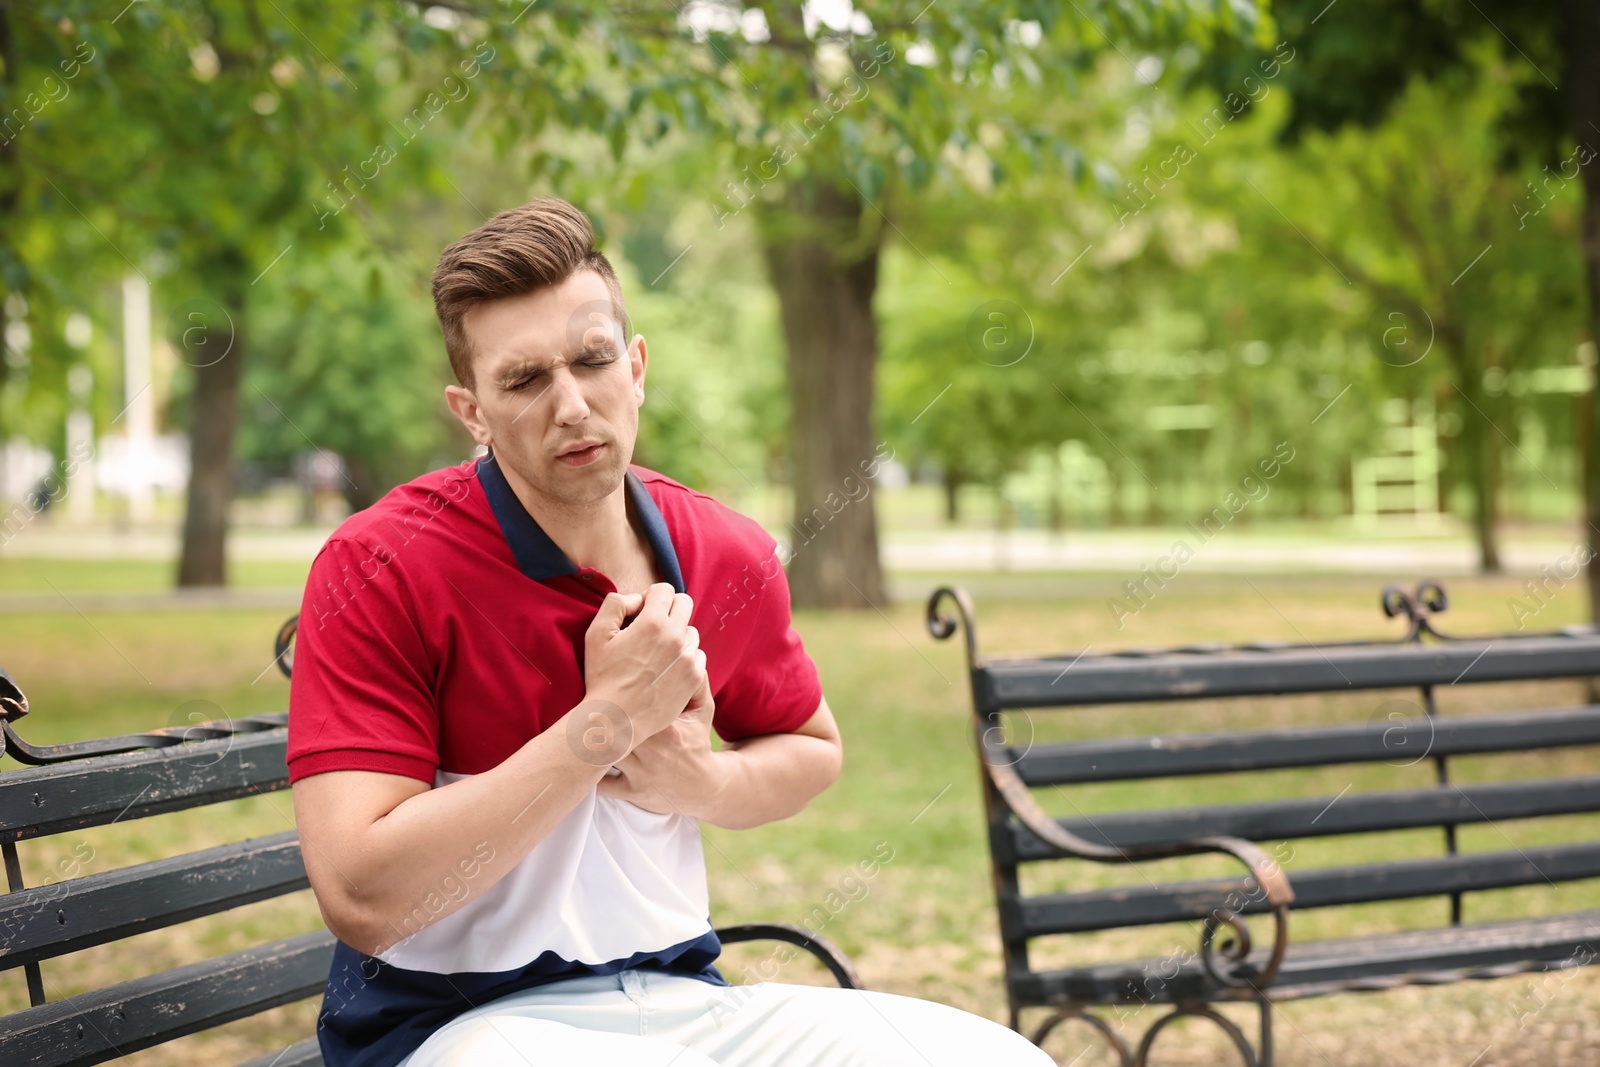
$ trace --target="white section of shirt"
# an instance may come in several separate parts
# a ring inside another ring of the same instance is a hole
[[[452,914],[421,928],[376,958],[399,968],[440,973],[513,971],[522,968],[548,950],[565,960],[597,965],[691,941],[710,931],[708,889],[698,820],[687,816],[654,814],[624,800],[589,793],[507,876],[481,892],[470,878],[458,877],[455,885],[439,887],[441,899],[466,887],[470,899]],[[436,788],[469,776],[437,771]],[[472,831],[463,827],[464,857],[471,854]]]

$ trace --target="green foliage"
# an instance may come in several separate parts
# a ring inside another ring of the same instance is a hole
[[[1564,19],[1562,5],[1525,3],[1520,0],[1341,0],[1335,8],[1322,0],[1275,0],[1272,12],[1284,38],[1294,43],[1301,56],[1283,80],[1294,104],[1280,134],[1287,144],[1314,130],[1331,131],[1347,124],[1369,128],[1381,122],[1415,79],[1437,82],[1453,90],[1466,90],[1479,73],[1482,46],[1488,46],[1509,65],[1519,66],[1535,76],[1520,83],[1515,98],[1499,117],[1495,131],[1507,156],[1552,162],[1568,139],[1564,86],[1573,75],[1563,51]],[[1196,73],[1197,79],[1219,90],[1237,84],[1263,54],[1241,39],[1219,38]]]
[[[29,87],[61,82],[53,101],[5,143],[6,166],[0,174],[0,269],[10,290],[27,295],[39,362],[65,363],[76,357],[58,340],[66,313],[86,306],[107,327],[120,318],[115,281],[128,271],[146,274],[158,292],[157,331],[166,311],[195,310],[243,354],[252,334],[242,317],[245,301],[355,235],[349,220],[423,179],[435,159],[424,138],[413,147],[385,121],[400,95],[415,91],[377,73],[395,66],[396,40],[410,33],[416,12],[382,22],[363,6],[290,0],[264,6],[242,0],[129,5],[119,12],[72,1],[8,7],[4,15],[16,63],[3,72],[7,109],[14,109]],[[34,393],[8,398],[7,417],[57,420],[60,404]],[[114,376],[103,375],[96,407],[114,412],[124,406]],[[392,141],[403,146],[376,175],[371,168],[376,144]],[[63,376],[60,367],[33,378],[54,382]],[[175,384],[180,398],[190,388],[186,377]]]
[[[884,417],[920,455],[965,478],[992,484],[1028,463],[1031,449],[1077,439],[1119,480],[1151,500],[1152,517],[1199,486],[1223,486],[1281,440],[1309,449],[1313,460],[1286,469],[1271,507],[1337,514],[1349,508],[1343,471],[1352,457],[1383,450],[1379,404],[1387,396],[1434,398],[1447,413],[1446,428],[1511,433],[1513,466],[1524,469],[1520,429],[1535,415],[1548,443],[1576,448],[1572,414],[1532,394],[1533,368],[1571,366],[1580,331],[1582,265],[1572,236],[1581,204],[1571,162],[1558,174],[1528,164],[1507,172],[1498,133],[1537,73],[1479,50],[1475,76],[1452,88],[1416,82],[1377,128],[1309,135],[1293,150],[1280,143],[1296,104],[1283,89],[1301,56],[1285,51],[1271,75],[1215,93],[1167,88],[1192,82],[1199,53],[1170,53],[1167,78],[1145,87],[1112,62],[1094,74],[1100,111],[1058,117],[1105,173],[1106,199],[1062,197],[1048,181],[1029,177],[986,196],[925,197],[904,224],[913,250],[892,258],[885,293]],[[1013,303],[1018,330],[1035,338],[1027,358],[1011,366],[973,344],[971,320],[998,299]],[[1470,460],[1449,472],[1458,481],[1472,475]],[[1462,272],[1486,246],[1492,249],[1476,269]]]
[[[1465,411],[1450,389],[1497,367],[1478,403],[1512,434],[1533,409],[1565,448],[1572,421],[1518,386],[1537,368],[1569,363],[1578,325],[1577,190],[1558,183],[1549,209],[1519,221],[1538,167],[1519,165],[1509,132],[1549,88],[1532,64],[1482,54],[1495,34],[1462,4],[1278,4],[1271,14],[1231,4],[891,3],[846,26],[807,22],[797,4],[697,5],[683,11],[588,4],[459,4],[432,12],[195,2],[130,8],[117,22],[81,3],[8,13],[21,50],[5,84],[13,102],[87,41],[96,54],[6,150],[3,275],[28,291],[34,341],[28,391],[7,390],[0,420],[44,439],[59,437],[66,312],[88,305],[101,328],[90,359],[105,363],[118,316],[114,280],[134,262],[153,274],[165,307],[215,297],[224,280],[249,300],[244,455],[274,465],[313,442],[400,479],[465,449],[437,400],[446,372],[423,283],[438,245],[529,190],[496,166],[491,147],[546,187],[585,203],[625,275],[631,310],[653,353],[638,459],[696,486],[740,492],[786,472],[788,408],[775,301],[756,268],[763,243],[806,232],[780,210],[791,186],[828,181],[862,198],[861,227],[837,236],[844,253],[888,239],[877,303],[882,348],[875,433],[905,462],[996,485],[1040,447],[1075,439],[1134,493],[1128,520],[1174,508],[1285,440],[1314,439],[1317,462],[1291,466],[1271,507],[1318,511],[1342,508],[1345,461],[1375,447],[1383,397],[1432,395]],[[1551,37],[1497,3],[1483,8],[1552,76]],[[1440,316],[1462,336],[1413,367],[1385,341],[1423,342]],[[1023,359],[983,348],[999,301]],[[1405,41],[1439,89],[1409,88],[1395,72]],[[105,373],[95,404],[104,419],[122,405]],[[1173,427],[1197,407],[1210,408],[1210,426]],[[1317,131],[1350,117],[1369,125],[1330,136]],[[1451,280],[1487,244],[1493,251],[1455,284]]]
[[[251,311],[256,351],[262,357],[249,367],[242,396],[241,455],[283,468],[290,457],[317,447],[337,453],[373,476],[372,496],[422,471],[461,460],[472,445],[442,404],[443,386],[452,380],[427,295],[408,286],[382,257],[342,249],[296,272],[290,285],[266,290]]]
[[[459,40],[482,35],[515,59],[495,66],[484,121],[502,146],[531,142],[530,167],[570,193],[615,187],[621,172],[656,160],[648,151],[665,143],[685,147],[698,159],[707,223],[720,227],[754,201],[776,205],[784,188],[798,181],[850,186],[870,205],[943,183],[990,185],[1007,175],[1054,167],[1081,176],[1081,164],[1070,141],[1026,106],[1042,98],[1071,97],[1097,56],[1115,41],[1133,47],[1270,32],[1254,4],[1202,3],[1077,4],[912,2],[876,4],[837,26],[816,21],[796,3],[696,4],[683,9],[577,4],[538,5],[508,24],[495,4],[463,5],[472,12],[455,31]]]

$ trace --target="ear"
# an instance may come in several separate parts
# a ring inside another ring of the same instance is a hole
[[[647,343],[642,334],[635,334],[628,350],[635,396],[641,406],[644,398],[644,386],[648,357]]]
[[[447,403],[452,413],[458,418],[479,445],[493,446],[492,435],[487,424],[483,421],[481,409],[473,391],[456,385],[446,385],[445,392]]]

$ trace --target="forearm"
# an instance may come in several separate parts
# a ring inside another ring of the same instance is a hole
[[[446,785],[421,791],[374,820],[341,855],[322,858],[333,870],[323,881],[335,894],[332,911],[340,916],[340,937],[368,954],[382,951],[457,909],[507,875],[595,786],[606,766],[582,759],[568,743],[565,717],[529,741],[497,767]]]
[[[745,829],[798,814],[811,799],[835,782],[843,759],[838,740],[796,733],[765,735],[733,744],[714,754],[724,780],[719,790],[698,815],[704,821],[730,829]]]

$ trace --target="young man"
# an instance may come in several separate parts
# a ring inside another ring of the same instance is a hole
[[[455,385],[445,388],[448,405],[488,454],[402,485],[340,526],[315,559],[305,593],[290,700],[289,771],[306,868],[326,924],[339,939],[318,1029],[328,1067],[575,1065],[787,1067],[791,1065],[1048,1064],[1050,1059],[1005,1027],[952,1008],[888,994],[765,983],[730,988],[718,972],[698,822],[744,828],[791,816],[836,779],[842,743],[812,662],[791,624],[788,591],[773,539],[755,522],[632,460],[649,355],[643,336],[629,336],[620,287],[582,212],[549,198],[500,214],[443,252],[432,285]]]

